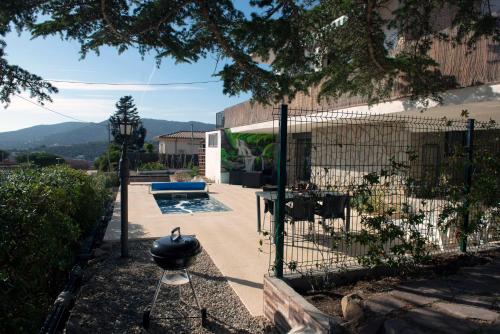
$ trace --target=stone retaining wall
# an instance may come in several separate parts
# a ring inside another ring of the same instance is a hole
[[[338,324],[339,322],[334,318],[325,314],[305,300],[301,295],[296,292],[282,280],[265,275],[264,280],[264,313],[265,317],[274,323],[281,332],[287,332],[294,328],[308,328],[317,333],[340,333],[341,329]]]

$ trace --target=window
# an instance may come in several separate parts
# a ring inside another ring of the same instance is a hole
[[[209,134],[208,137],[208,147],[218,147],[218,133],[213,133],[215,134]]]

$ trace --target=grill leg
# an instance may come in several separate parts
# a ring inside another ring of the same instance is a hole
[[[164,270],[161,275],[158,282],[157,286],[152,302],[150,309],[150,312],[152,312],[156,302],[161,288],[162,282],[162,280],[165,274],[165,270]]]
[[[165,274],[165,271],[163,271],[159,279],[155,293],[153,298],[152,303],[150,308],[144,311],[143,316],[142,326],[147,330],[150,326],[150,317],[158,297],[160,290],[162,282],[162,280]]]
[[[191,277],[188,271],[185,268],[185,272],[188,278],[189,283],[198,308],[200,310],[201,316],[201,321],[202,327],[206,327],[207,325],[207,310],[204,308],[202,308],[197,297],[194,287],[191,280]]]
[[[184,270],[188,278],[189,283],[195,299],[198,309],[201,309],[199,302],[191,280],[191,277],[188,271],[186,269]]]

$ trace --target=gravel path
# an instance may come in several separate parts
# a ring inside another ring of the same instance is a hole
[[[131,259],[121,259],[119,244],[107,244],[97,250],[95,259],[91,261],[85,273],[83,287],[70,316],[66,330],[67,333],[145,333],[141,326],[143,311],[150,305],[161,270],[152,261],[148,252],[153,241],[134,241],[129,244]],[[163,285],[151,319],[150,333],[275,333],[274,329],[264,318],[251,316],[208,255],[204,250],[198,257],[196,262],[190,269],[194,286],[201,304],[208,309],[208,327],[203,328],[199,319],[185,320],[174,320],[158,319],[166,316],[177,299],[179,293],[177,289]],[[194,302],[188,285],[183,285],[180,292],[183,300],[188,304]]]

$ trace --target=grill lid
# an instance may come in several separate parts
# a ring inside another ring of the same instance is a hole
[[[155,241],[150,252],[153,257],[162,258],[178,259],[187,258],[197,255],[201,252],[201,244],[195,236],[189,235],[181,235],[180,227],[175,227],[172,231],[170,236],[160,238]]]

